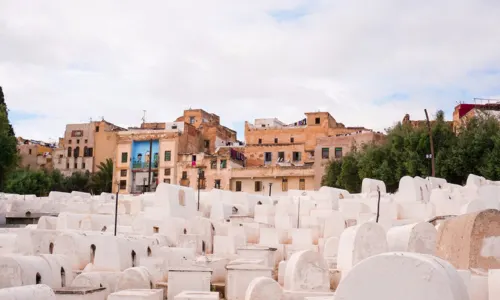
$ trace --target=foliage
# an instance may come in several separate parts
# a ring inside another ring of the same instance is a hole
[[[414,127],[409,124],[399,124],[387,130],[386,143],[365,145],[343,157],[341,161],[333,161],[326,167],[323,185],[332,186],[346,189],[352,192],[360,192],[360,183],[363,178],[372,178],[384,181],[389,192],[395,192],[399,184],[399,179],[405,175],[426,177],[431,175],[431,160],[425,157],[430,153],[430,143],[427,126]],[[445,121],[443,111],[437,111],[435,120],[431,122],[431,127],[435,152],[435,160],[436,176],[444,178],[449,182],[457,184],[464,184],[469,174],[473,173],[487,178],[491,180],[500,180],[500,124],[496,117],[486,114],[478,115],[470,120],[465,127],[460,129],[459,133],[455,134],[450,124]]]
[[[51,171],[43,170],[35,170],[21,169],[14,172],[9,175],[3,192],[21,194],[34,194],[38,196],[48,196],[50,191],[70,192],[77,191],[99,194],[103,192],[111,192],[112,182],[113,164],[111,159],[108,159],[98,167],[99,171],[92,175],[88,172],[76,172],[69,176],[65,176],[58,170]]]
[[[5,117],[7,118],[8,121],[8,109],[5,100],[2,87],[0,85],[0,111],[4,111],[2,112],[5,113]],[[12,126],[9,122],[8,127],[8,132],[7,130],[8,136],[15,137],[15,134]]]
[[[17,146],[17,142],[16,138],[11,134],[13,133],[11,124],[9,122],[7,115],[7,110],[5,104],[0,104],[0,189],[4,186],[5,180],[9,173],[14,170],[17,165],[18,159]],[[0,97],[4,95],[0,93]]]

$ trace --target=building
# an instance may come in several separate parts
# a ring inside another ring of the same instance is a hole
[[[116,133],[125,129],[124,129],[104,120],[100,121],[96,121],[80,124],[67,124],[64,137],[59,139],[59,143],[58,148],[54,150],[54,169],[60,170],[65,175],[70,175],[74,172],[78,171],[85,172],[87,171],[92,173],[97,171],[101,162],[105,162],[109,158],[113,158],[117,142]]]
[[[340,159],[351,151],[356,147],[360,147],[365,144],[376,143],[381,143],[385,141],[385,135],[379,132],[375,132],[370,130],[361,130],[346,134],[339,134],[335,136],[321,137],[317,139],[317,145],[315,149],[315,155],[314,170],[315,168],[314,188],[317,189],[321,187],[321,182],[325,172],[325,168],[329,161],[336,159]]]
[[[480,103],[468,104],[463,103],[458,105],[454,108],[453,117],[453,128],[455,133],[458,133],[461,127],[465,126],[468,121],[472,118],[476,116],[480,116],[482,114],[488,114],[500,118],[500,102],[491,102],[487,100],[480,100],[480,99],[475,101]]]
[[[52,155],[55,148],[55,144],[48,143],[40,141],[33,140],[29,140],[18,137],[17,140],[17,148],[20,158],[20,167],[29,169],[33,170],[44,169],[52,169],[53,167]]]
[[[161,123],[144,123],[139,127],[130,128],[116,133],[116,151],[114,157],[114,190],[123,193],[139,193],[147,191],[154,191],[159,182],[171,183],[203,190],[218,189],[273,195],[285,193],[290,189],[310,190],[315,188],[318,175],[315,165],[319,140],[324,146],[341,147],[345,152],[349,151],[351,143],[336,144],[340,135],[347,135],[367,131],[361,127],[346,127],[337,121],[327,112],[306,113],[305,118],[292,124],[286,124],[276,119],[257,119],[253,124],[245,123],[245,143],[236,140],[236,132],[220,124],[220,117],[200,109],[189,109],[173,122]]]

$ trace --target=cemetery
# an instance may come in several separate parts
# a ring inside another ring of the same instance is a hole
[[[387,194],[384,182],[367,178],[363,180],[361,194],[352,194],[342,189],[322,187],[318,190],[289,190],[287,194],[274,197],[215,189],[199,193],[192,188],[160,183],[155,192],[137,195],[91,194],[51,192],[47,198],[30,195],[0,194],[0,295],[1,300],[39,299],[50,300],[302,300],[500,300],[500,183],[471,174],[463,187],[439,178],[404,177],[400,179],[398,192]],[[29,224],[7,223],[8,216],[27,217]]]

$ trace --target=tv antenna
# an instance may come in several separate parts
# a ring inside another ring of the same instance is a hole
[[[143,114],[142,121],[144,124],[146,121],[146,110],[143,110]]]

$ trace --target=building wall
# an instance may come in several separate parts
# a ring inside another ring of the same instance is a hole
[[[268,165],[275,166],[279,164],[277,161],[279,152],[284,152],[285,162],[290,161],[288,162],[299,164],[304,164],[305,162],[312,161],[312,159],[309,154],[305,150],[305,143],[295,143],[293,144],[272,144],[252,145],[248,145],[244,148],[247,159],[247,166],[251,167],[256,166],[261,166]],[[269,153],[268,152],[272,153],[272,159],[271,163],[265,163],[265,153]],[[293,152],[300,152],[300,161],[293,161]]]
[[[384,141],[384,136],[383,134],[370,131],[361,131],[361,132],[330,137],[326,137],[318,138],[317,145],[315,149],[315,155],[314,168],[315,172],[314,185],[315,190],[321,188],[321,180],[325,173],[325,168],[329,161],[335,159],[340,159],[351,151],[354,146],[359,147],[365,144],[374,142],[375,143],[380,143]],[[342,148],[342,154],[339,158],[335,156],[336,152],[335,153],[336,148]],[[328,158],[323,158],[322,153],[323,149],[328,149]]]
[[[114,159],[116,150],[117,140],[117,132],[113,130],[115,126],[111,125],[106,122],[102,121],[94,123],[94,140],[95,142],[93,152],[94,160],[94,164],[92,170],[94,172],[98,171],[98,167],[101,163],[106,161],[108,159]],[[99,129],[97,132],[97,127]]]

